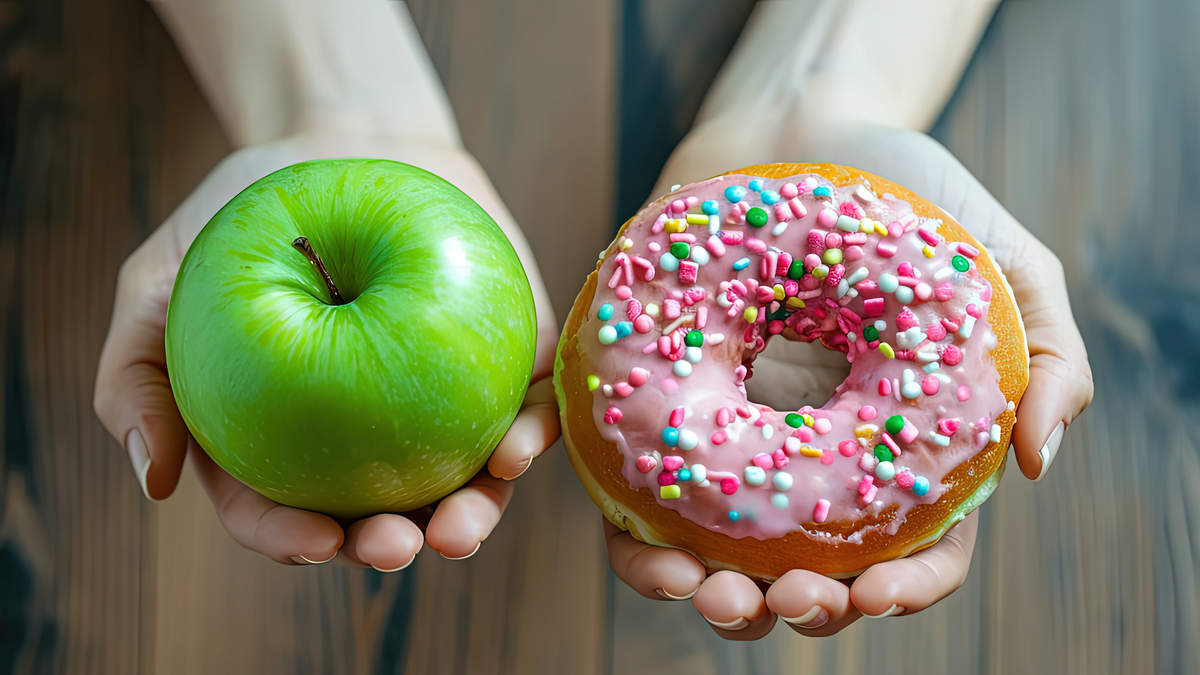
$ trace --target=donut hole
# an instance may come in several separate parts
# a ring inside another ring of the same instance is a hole
[[[745,381],[748,398],[755,403],[768,405],[777,410],[795,410],[806,405],[819,409],[831,398],[835,390],[849,375],[851,366],[844,353],[823,347],[820,343],[768,338],[765,349],[754,359],[752,367],[753,375]]]

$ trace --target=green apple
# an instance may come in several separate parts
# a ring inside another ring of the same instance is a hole
[[[260,493],[280,503],[342,517],[412,510],[445,497],[477,473],[513,422],[529,383],[536,347],[536,317],[530,286],[516,252],[498,226],[480,206],[444,179],[409,165],[383,160],[328,160],[299,163],[271,174],[245,189],[214,216],[189,248],[174,285],[166,325],[166,355],[171,387],[183,417],[196,440],[222,468]]]

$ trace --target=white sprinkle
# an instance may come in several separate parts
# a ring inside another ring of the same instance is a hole
[[[859,294],[857,290],[853,288],[852,288],[847,291],[846,297],[850,298],[854,298],[858,297]]]
[[[918,360],[925,362],[933,362],[936,367],[936,361],[938,361],[940,357],[937,353],[924,350],[916,352]]]
[[[762,426],[762,434],[765,440],[770,440],[773,436],[774,431],[774,427],[770,424]]]
[[[793,485],[793,477],[788,473],[780,471],[773,476],[773,484],[776,489],[782,491],[789,491]]]
[[[605,397],[612,397],[614,393],[613,387],[609,384],[604,384],[602,387],[602,392]]]
[[[707,474],[705,465],[700,464],[693,464],[689,469],[691,473],[693,483],[699,484],[703,484],[707,482],[706,479]]]
[[[766,479],[765,473],[762,468],[755,466],[747,466],[744,471],[744,476],[746,483],[752,486],[760,486],[764,484]]]
[[[1016,403],[1010,400],[1008,402],[1006,410],[1010,412],[1015,411],[1016,407]]]
[[[901,392],[904,397],[910,399],[916,399],[922,394],[922,390],[920,384],[913,382],[908,382],[901,387]]]
[[[849,284],[844,277],[843,279],[839,280],[837,287],[837,295],[839,299],[845,296],[849,290]]]
[[[873,324],[877,331],[882,332],[887,329],[887,322],[881,319],[877,320]]]
[[[869,271],[865,266],[858,268],[846,278],[849,284],[852,285],[856,284],[866,279],[869,275]]]
[[[912,288],[905,286],[901,286],[896,289],[895,296],[898,301],[903,304],[907,304],[912,302],[914,298],[914,292]]]
[[[660,309],[657,304],[652,303],[644,306],[644,312],[650,316],[655,317],[659,315]]]
[[[861,221],[845,215],[839,215],[836,225],[837,228],[850,233],[859,231],[860,227]]]
[[[928,363],[922,367],[922,370],[927,373],[932,373],[935,371],[940,369],[940,365],[936,362],[931,362],[933,363]]]
[[[702,351],[700,347],[692,347],[690,346],[685,349],[685,359],[693,364],[699,363],[702,359]]]
[[[727,293],[722,292],[717,294],[717,304],[723,308],[728,308],[733,304],[731,300],[729,300]]]
[[[788,226],[788,221],[784,221],[779,223],[773,228],[772,233],[775,237],[783,234],[786,230]]]
[[[673,371],[676,376],[681,377],[688,377],[692,371],[692,364],[685,360],[679,360],[674,362]]]
[[[855,343],[857,340],[857,336],[855,333],[851,332],[846,334],[848,339],[851,343]]]
[[[675,184],[671,186],[670,191],[670,192],[674,192],[680,189],[681,185],[679,184]]]
[[[906,384],[915,381],[915,375],[911,369],[906,368],[903,372],[903,382]]]
[[[710,345],[718,345],[722,343],[725,339],[725,335],[718,333],[714,333],[706,335],[706,342]]]
[[[952,267],[946,267],[940,269],[934,273],[934,280],[940,282],[953,277],[956,272]]]
[[[994,424],[990,427],[989,434],[990,441],[996,443],[1000,442],[1002,429],[999,424]]]
[[[932,375],[940,381],[944,385],[951,385],[952,381],[949,376],[942,372],[933,372]]]
[[[698,444],[699,440],[697,434],[692,431],[684,429],[685,430],[680,430],[677,445],[680,449],[686,451],[694,449]]]
[[[781,510],[787,509],[789,505],[789,501],[787,496],[781,493],[774,493],[771,498],[771,503],[774,508]]]
[[[969,339],[972,333],[976,321],[975,317],[969,315],[965,317],[958,333],[963,339]]]
[[[941,435],[935,433],[933,439],[936,444],[943,447],[948,447],[950,440],[948,436]]]
[[[710,215],[708,221],[708,230],[710,235],[714,235],[718,234],[720,225],[720,221],[719,216],[715,215]]]

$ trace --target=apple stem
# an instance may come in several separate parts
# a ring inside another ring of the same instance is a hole
[[[345,304],[333,280],[329,274],[321,258],[313,248],[308,238],[304,236],[299,236],[292,243],[293,247],[303,253],[309,262],[317,268],[330,292],[335,305],[340,305]]]

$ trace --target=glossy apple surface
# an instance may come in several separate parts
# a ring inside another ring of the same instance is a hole
[[[276,502],[342,517],[405,511],[432,503],[459,487],[479,470],[512,423],[528,386],[535,353],[536,319],[531,290],[519,258],[501,230],[481,207],[451,184],[416,167],[384,160],[325,160],[297,164],[260,179],[233,199],[205,226],[184,257],[171,297],[166,328],[166,353],[171,386],[188,428],[208,454],[232,475]],[[305,236],[322,261],[344,304],[338,304],[318,268],[292,243]]]

